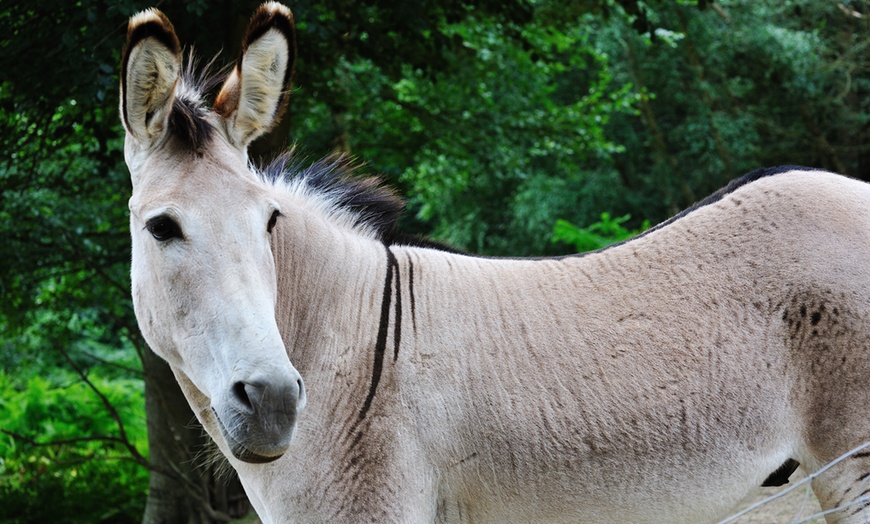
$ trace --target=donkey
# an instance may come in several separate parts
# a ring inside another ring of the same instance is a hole
[[[275,124],[286,107],[296,55],[293,17],[286,7],[270,1],[256,10],[243,42],[243,52],[210,106],[183,60],[171,22],[155,9],[131,18],[121,71],[120,108],[125,131],[125,158],[131,174],[132,290],[137,321],[149,345],[170,365],[195,414],[236,471],[263,522],[573,522],[710,522],[722,517],[755,486],[783,484],[798,464],[811,474],[870,437],[870,185],[833,174],[796,167],[757,170],[636,239],[591,254],[546,259],[499,259],[465,255],[399,241],[392,232],[403,203],[378,180],[354,175],[354,163],[336,155],[305,167],[286,155],[262,171],[249,166],[246,147]],[[833,523],[865,522],[870,453],[859,451],[813,480],[814,490]]]

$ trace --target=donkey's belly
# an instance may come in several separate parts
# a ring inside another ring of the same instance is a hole
[[[591,460],[587,469],[577,473],[553,472],[549,477],[513,481],[506,475],[490,485],[483,476],[471,475],[464,482],[465,492],[445,496],[440,505],[439,522],[536,523],[627,523],[664,524],[717,522],[735,511],[735,507],[756,485],[756,474],[750,471],[743,475],[711,470],[700,464],[695,467],[687,467],[673,463],[658,467],[653,464],[608,464],[604,462],[594,466]],[[747,463],[754,460],[763,467],[776,462],[772,457],[746,456],[739,461]]]
[[[599,402],[594,410],[576,404],[567,410],[567,398],[560,406],[528,400],[525,407],[499,410],[503,416],[476,416],[465,429],[461,456],[455,454],[441,470],[444,476],[442,500],[457,501],[441,505],[444,522],[551,522],[688,523],[715,522],[729,515],[732,508],[794,453],[795,437],[784,393],[771,390],[764,384],[748,394],[743,387],[725,385],[711,390],[692,392],[676,384],[682,396],[692,397],[691,403],[667,401],[671,393],[660,387],[631,389],[628,380],[616,394]],[[648,400],[643,404],[632,401],[635,397]]]

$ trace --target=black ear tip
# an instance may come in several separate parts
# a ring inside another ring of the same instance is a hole
[[[286,39],[289,52],[289,63],[283,81],[284,86],[288,90],[295,71],[296,45],[295,25],[293,15],[289,8],[277,2],[272,1],[261,4],[252,17],[243,40],[242,51],[243,57],[248,47],[269,31],[273,29],[279,31]],[[289,97],[286,93],[277,107],[276,114],[282,114]]]
[[[158,47],[163,46],[180,64],[181,54],[181,46],[174,29],[168,18],[160,11],[152,8],[141,12],[130,18],[127,28],[127,42],[122,56],[121,69],[121,79],[122,118],[129,133],[137,135],[129,118],[128,103],[127,98],[129,94],[128,77],[131,66],[130,62],[132,53],[146,40],[153,39]]]
[[[128,23],[127,38],[127,43],[126,47],[128,51],[134,47],[138,43],[148,38],[154,38],[165,46],[173,54],[181,54],[181,46],[176,34],[173,26],[167,17],[159,10],[153,8],[141,12],[131,17]]]
[[[292,13],[288,7],[276,2],[268,2],[263,4],[257,9],[252,17],[243,41],[243,52],[255,41],[272,28],[281,32],[287,39],[292,49],[293,54],[295,55],[295,25]]]

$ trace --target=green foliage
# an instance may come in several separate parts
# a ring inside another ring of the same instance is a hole
[[[868,46],[868,32],[835,6],[772,2],[734,2],[727,6],[690,2],[650,2],[639,10],[611,2],[597,14],[551,2],[534,3],[532,21],[524,24],[472,11],[463,21],[442,20],[434,27],[454,44],[442,50],[436,70],[404,62],[399,72],[383,67],[383,59],[346,54],[322,75],[330,80],[329,100],[302,85],[293,104],[302,121],[294,138],[307,147],[323,144],[355,152],[409,195],[409,215],[402,226],[475,252],[499,255],[559,254],[561,246],[547,242],[553,223],[560,218],[579,224],[595,221],[601,208],[662,221],[740,175],[760,166],[791,163],[825,167],[857,176],[870,150],[866,138],[867,106],[866,60],[859,50]],[[651,32],[634,31],[641,16]],[[851,65],[830,59],[842,55]]]
[[[649,221],[644,221],[640,229],[629,230],[623,225],[630,220],[630,215],[625,215],[621,217],[611,217],[610,213],[605,212],[600,215],[600,220],[585,227],[581,228],[561,219],[557,220],[553,229],[552,242],[563,242],[569,244],[578,252],[583,252],[597,250],[619,242],[627,240],[638,235],[650,227]]]
[[[106,102],[117,90],[113,63],[71,83],[46,84],[43,77],[30,85],[41,96],[31,97],[22,82],[35,71],[21,66],[0,87],[0,290],[0,430],[0,522],[130,522],[140,520],[149,473],[124,444],[115,419],[98,396],[72,369],[81,369],[113,406],[127,433],[123,437],[136,450],[146,451],[143,388],[137,348],[142,349],[129,298],[129,241],[126,206],[130,185],[121,154],[122,140],[114,103]],[[27,17],[41,12],[37,5],[32,11],[13,9],[13,16]],[[71,61],[61,62],[56,69],[64,71]],[[110,60],[88,56],[89,63]],[[83,28],[83,46],[91,30]],[[16,39],[12,47],[27,43]],[[39,41],[37,48],[53,44]],[[43,73],[48,78],[57,71]]]
[[[3,431],[0,442],[0,522],[139,522],[147,484],[147,470],[130,460],[124,445],[118,441],[118,427],[98,397],[77,375],[54,369],[51,377],[33,376],[27,379],[0,372],[0,409]],[[127,436],[132,444],[143,450],[147,447],[142,386],[141,380],[105,378],[95,374],[88,378],[124,417]]]
[[[450,28],[473,54],[469,57],[456,57],[455,71],[434,83],[415,77],[412,91],[407,84],[399,99],[409,106],[427,110],[421,146],[400,178],[410,186],[411,204],[419,220],[430,223],[436,236],[463,247],[494,254],[531,254],[546,251],[545,236],[554,219],[571,208],[590,180],[583,176],[584,167],[620,149],[605,138],[602,128],[614,111],[631,111],[631,101],[626,89],[612,86],[606,58],[587,42],[589,35],[582,25],[569,33],[554,33],[538,27],[523,32],[528,50],[512,44],[496,26],[471,19],[467,25],[455,25]],[[550,215],[529,220],[529,200],[537,201],[536,211]],[[542,189],[562,186],[566,191],[540,193]],[[575,195],[565,201],[563,195]]]
[[[869,112],[867,90],[868,55],[864,51],[870,43],[870,31],[860,18],[845,13],[843,4],[808,2],[742,1],[716,5],[703,11],[670,2],[649,3],[648,15],[658,30],[653,34],[641,34],[628,30],[629,19],[616,16],[597,33],[597,43],[618,67],[613,70],[617,82],[629,82],[649,95],[641,98],[639,117],[614,115],[605,131],[630,153],[617,158],[618,170],[627,190],[621,210],[660,221],[725,184],[728,180],[761,166],[795,164],[821,167],[863,178],[870,178],[865,167],[870,147],[866,124]],[[849,4],[860,13],[870,11],[868,2],[860,1]]]
[[[438,31],[462,44],[443,53],[448,67],[434,74],[405,64],[400,81],[395,81],[374,62],[366,60],[341,60],[332,76],[342,85],[338,114],[324,102],[304,107],[298,140],[305,145],[323,139],[322,130],[333,128],[339,145],[360,155],[377,171],[387,174],[409,197],[410,215],[403,226],[416,232],[430,233],[453,245],[490,254],[540,254],[552,248],[546,241],[553,221],[562,216],[586,220],[597,215],[582,205],[597,200],[599,205],[618,195],[618,181],[608,159],[623,149],[605,138],[604,127],[614,113],[633,114],[636,96],[629,85],[614,85],[607,57],[591,45],[591,33],[581,21],[567,30],[532,24],[517,26],[472,14],[459,23],[443,22]],[[304,87],[297,95],[297,104],[306,104]]]

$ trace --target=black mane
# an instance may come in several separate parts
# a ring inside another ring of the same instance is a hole
[[[181,89],[177,91],[169,117],[168,124],[169,131],[194,153],[201,154],[210,141],[214,128],[206,118],[209,111],[205,106],[205,94],[222,82],[226,74],[226,67],[215,71],[213,67],[217,55],[201,70],[197,72],[197,61],[192,51],[188,54],[185,66],[182,71],[179,83]]]
[[[213,127],[206,119],[207,110],[194,101],[184,98],[176,98],[173,102],[173,106],[168,121],[169,131],[176,137],[188,148],[197,154],[201,154],[211,139]]]
[[[269,164],[260,174],[265,180],[272,183],[281,182],[287,183],[302,182],[314,193],[322,195],[326,198],[337,208],[350,211],[356,216],[354,226],[370,228],[375,231],[379,239],[386,244],[394,243],[397,222],[404,209],[404,203],[394,190],[384,185],[383,179],[377,176],[362,177],[357,174],[360,164],[346,154],[334,153],[304,167],[292,150],[281,155]]]
[[[794,165],[783,165],[779,166],[759,168],[731,181],[724,187],[705,198],[697,202],[688,208],[642,233],[635,238],[640,238],[671,224],[676,221],[697,210],[706,206],[716,203],[743,186],[760,179],[775,175],[797,170],[804,171],[822,171],[817,168],[806,167]],[[613,245],[618,245],[634,239],[628,239]]]

